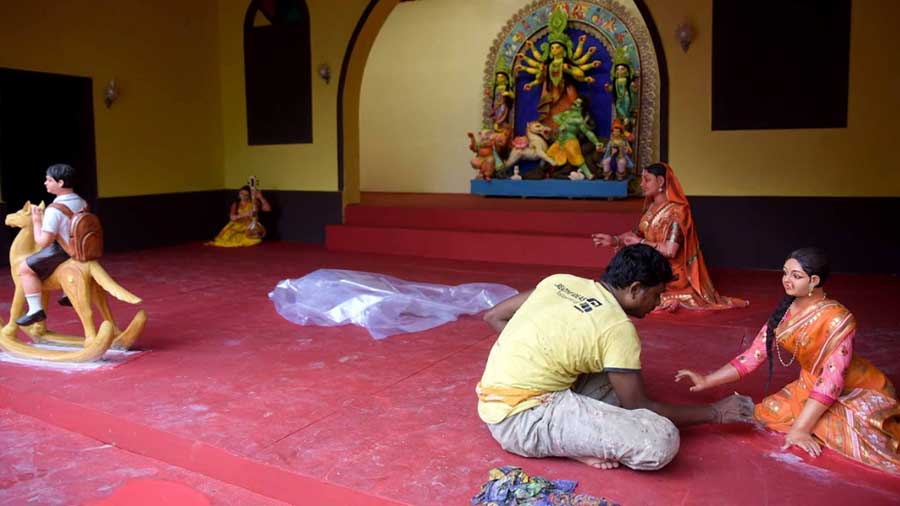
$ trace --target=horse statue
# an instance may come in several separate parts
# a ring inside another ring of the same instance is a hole
[[[521,159],[532,160],[540,159],[552,166],[555,164],[554,160],[547,155],[546,152],[548,146],[547,139],[552,131],[551,128],[538,121],[532,121],[527,124],[525,135],[514,138],[512,143],[513,147],[509,157],[505,163],[505,167],[510,167]]]
[[[40,250],[34,240],[31,210],[33,204],[27,202],[21,210],[7,215],[5,221],[6,225],[21,228],[10,248],[9,258],[15,291],[10,311],[10,320],[0,331],[0,348],[12,355],[23,358],[60,362],[86,362],[98,360],[110,348],[124,350],[129,349],[141,334],[147,319],[145,311],[139,310],[125,330],[121,331],[115,322],[106,298],[107,292],[123,302],[138,304],[142,300],[118,284],[96,260],[82,262],[70,259],[61,264],[50,277],[43,281],[43,301],[46,308],[49,291],[61,289],[70,300],[83,326],[84,336],[69,336],[48,330],[44,321],[35,323],[23,329],[35,344],[50,344],[74,347],[71,351],[40,348],[18,340],[16,319],[25,313],[25,299],[18,273],[18,267],[27,257]],[[92,305],[96,307],[103,319],[98,332],[93,319]],[[39,207],[44,208],[43,201]]]

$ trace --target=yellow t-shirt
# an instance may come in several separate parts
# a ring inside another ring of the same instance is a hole
[[[569,389],[580,375],[608,370],[640,370],[640,341],[634,326],[611,293],[598,282],[570,275],[558,274],[542,280],[505,327],[492,348],[479,387],[482,391],[479,400],[478,410],[480,418],[487,423],[498,423],[509,416],[538,405],[543,397],[539,394]]]

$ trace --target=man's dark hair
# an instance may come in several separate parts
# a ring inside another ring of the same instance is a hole
[[[65,164],[56,164],[49,166],[45,174],[57,181],[63,180],[63,188],[73,188],[75,183],[76,175],[75,169],[69,165]]]
[[[624,247],[617,253],[610,262],[600,280],[614,288],[624,288],[637,281],[643,286],[648,288],[668,283],[674,279],[671,267],[667,259],[655,249],[647,245],[641,244]]]

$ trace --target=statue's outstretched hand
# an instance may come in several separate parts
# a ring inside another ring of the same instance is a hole
[[[708,387],[705,377],[691,370],[683,369],[678,371],[675,377],[675,382],[679,382],[682,378],[688,378],[694,384],[688,389],[693,392],[698,392],[704,390]]]
[[[600,246],[606,247],[612,245],[612,235],[600,233],[596,233],[591,235],[592,240],[595,247]]]
[[[790,430],[785,436],[784,444],[781,448],[781,450],[785,450],[792,446],[796,446],[801,449],[807,452],[810,456],[815,457],[821,455],[822,451],[821,446],[813,437],[810,433],[806,432]]]

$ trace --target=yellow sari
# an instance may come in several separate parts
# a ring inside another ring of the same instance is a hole
[[[260,222],[249,217],[230,221],[220,232],[213,241],[207,242],[206,245],[221,247],[240,247],[253,246],[259,244],[265,235],[265,230]],[[237,214],[252,212],[253,203],[249,201],[237,204]]]
[[[900,443],[900,411],[895,390],[889,379],[868,360],[853,354],[852,346],[856,327],[854,316],[840,303],[826,299],[801,314],[787,314],[775,332],[777,345],[782,348],[777,360],[788,363],[795,359],[801,366],[800,377],[756,406],[754,416],[768,427],[779,432],[788,432],[807,401],[811,397],[830,406],[814,426],[812,433],[828,447],[864,464],[894,473],[900,473],[900,455],[897,448]],[[757,343],[731,363],[741,371],[751,370],[765,360]]]

